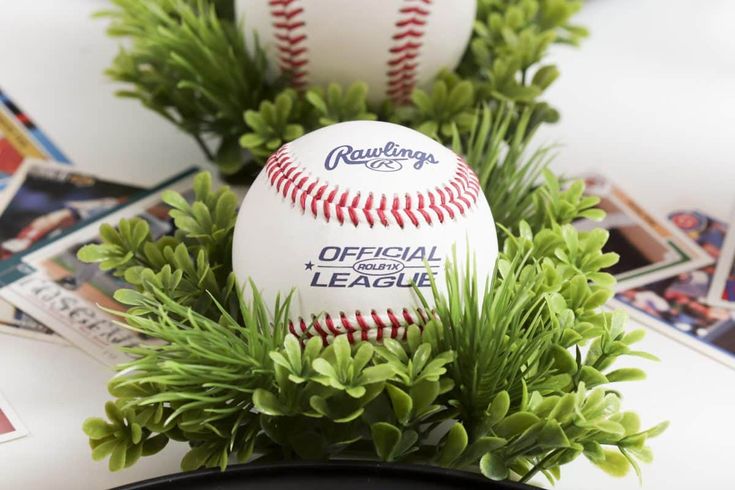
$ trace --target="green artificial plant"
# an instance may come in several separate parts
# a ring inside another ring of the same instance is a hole
[[[118,94],[137,99],[193,137],[209,159],[214,161],[225,176],[241,172],[252,178],[274,148],[307,132],[336,122],[359,119],[375,119],[396,122],[415,128],[444,143],[449,143],[456,134],[463,143],[470,138],[474,117],[483,106],[494,108],[511,102],[516,111],[515,120],[528,111],[525,133],[512,131],[526,139],[540,123],[557,121],[558,113],[540,98],[558,75],[557,67],[543,61],[549,46],[554,43],[577,44],[587,32],[570,21],[582,4],[582,0],[478,0],[477,15],[471,39],[456,72],[442,71],[430,87],[414,89],[407,104],[398,106],[388,102],[372,108],[366,101],[367,87],[360,81],[349,87],[312,87],[300,93],[290,89],[286,78],[267,78],[267,60],[260,45],[246,41],[242,25],[236,25],[232,0],[111,0],[113,8],[99,14],[111,20],[108,33],[125,41],[107,74],[127,87]]]
[[[358,457],[441,466],[479,472],[491,479],[529,480],[542,473],[552,483],[561,477],[561,467],[582,455],[609,474],[620,476],[653,458],[646,441],[664,431],[666,422],[644,430],[636,413],[622,409],[619,383],[644,378],[642,370],[617,365],[628,356],[656,358],[634,348],[644,331],[625,331],[625,315],[601,308],[613,294],[614,278],[603,270],[618,258],[601,250],[608,237],[605,230],[579,231],[570,224],[578,218],[601,219],[596,198],[585,196],[583,182],[563,182],[547,169],[554,148],[531,146],[536,127],[559,116],[541,97],[559,72],[543,59],[551,43],[577,44],[586,32],[569,21],[582,5],[578,0],[480,0],[472,38],[457,70],[440,72],[430,87],[414,89],[407,105],[366,103],[367,86],[359,81],[346,88],[336,84],[296,91],[283,79],[269,79],[263,49],[246,41],[234,19],[232,0],[112,0],[110,34],[127,40],[107,74],[128,86],[121,94],[136,98],[194,137],[224,175],[243,171],[252,176],[276,148],[316,128],[348,120],[387,120],[411,126],[455,149],[474,169],[497,222],[500,251],[493,278],[477,277],[471,267],[459,272],[450,260],[446,268],[446,291],[418,292],[429,318],[407,328],[406,339],[350,345],[343,335],[327,346],[317,339],[299,341],[286,330],[291,296],[281,297],[270,310],[254,284],[239,284],[232,272],[231,251],[237,201],[229,188],[213,189],[209,173],[196,176],[192,201],[170,191],[163,194],[176,230],[174,235],[153,240],[146,221],[136,218],[101,227],[101,243],[83,247],[78,256],[124,279],[130,286],[115,293],[118,301],[128,307],[120,322],[156,341],[125,349],[131,358],[110,382],[106,418],[90,418],[83,424],[95,459],[108,458],[110,470],[119,470],[162,450],[172,439],[190,445],[181,468],[225,467],[233,461],[272,461]]]
[[[480,472],[489,478],[527,481],[540,473],[553,482],[561,477],[561,467],[582,455],[609,474],[620,476],[653,458],[647,441],[665,429],[665,423],[643,430],[637,414],[623,409],[619,383],[644,378],[642,370],[617,365],[628,356],[655,358],[634,348],[644,331],[625,331],[625,314],[601,308],[613,294],[614,278],[603,270],[616,262],[617,255],[601,251],[609,235],[605,230],[577,231],[570,223],[579,217],[601,219],[596,198],[585,196],[582,181],[563,185],[547,168],[547,149],[531,151],[517,134],[532,116],[528,107],[514,125],[517,110],[506,105],[494,110],[485,105],[470,123],[471,144],[465,148],[453,127],[456,147],[473,165],[498,219],[501,249],[494,278],[477,277],[471,267],[459,272],[450,260],[446,268],[446,293],[435,288],[421,297],[425,311],[434,311],[429,319],[407,329],[406,339],[350,345],[343,335],[326,347],[316,337],[302,343],[286,331],[290,296],[279,298],[271,311],[253,284],[247,301],[231,270],[230,253],[236,212],[235,197],[227,188],[213,189],[207,172],[196,177],[192,202],[173,192],[163,193],[177,230],[175,236],[152,239],[145,221],[137,218],[101,228],[102,243],[85,246],[78,255],[125,279],[130,287],[116,292],[116,300],[130,307],[121,319],[130,328],[158,341],[125,349],[132,358],[108,384],[113,400],[106,404],[107,419],[92,418],[83,423],[95,459],[109,458],[110,470],[119,470],[161,450],[170,440],[186,442],[191,448],[182,461],[183,470],[215,466],[225,469],[230,462],[367,457],[385,461],[427,464]],[[493,183],[498,180],[514,187],[512,202],[505,186]]]

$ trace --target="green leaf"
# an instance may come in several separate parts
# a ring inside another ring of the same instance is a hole
[[[374,350],[371,344],[367,343],[362,343],[358,348],[354,356],[353,361],[353,365],[355,372],[362,371],[368,363],[373,357]]]
[[[255,149],[265,144],[266,138],[256,133],[247,133],[242,135],[239,141],[240,145],[245,148],[251,148]]]
[[[85,434],[92,439],[101,439],[110,435],[114,432],[114,426],[99,418],[89,418],[84,421],[82,428]]]
[[[647,438],[645,434],[633,434],[635,435],[630,435],[620,440],[617,445],[621,448],[641,448],[645,445]]]
[[[378,456],[381,460],[387,461],[391,461],[394,453],[401,439],[401,431],[396,427],[386,422],[379,422],[371,425],[371,433],[375,449]]]
[[[467,449],[462,456],[462,461],[471,464],[475,464],[479,458],[485,454],[493,451],[506,445],[507,441],[503,438],[488,436],[484,436],[479,438],[473,443]]]
[[[363,384],[371,384],[385,381],[393,376],[394,370],[392,366],[388,364],[379,364],[381,365],[372,366],[364,369],[360,378],[360,382]]]
[[[590,441],[583,444],[584,450],[584,455],[592,462],[596,464],[604,463],[606,458],[605,453],[601,445],[594,441]]]
[[[127,445],[123,442],[119,440],[110,453],[109,465],[109,470],[113,472],[121,470],[125,467],[126,459],[126,454],[128,449]]]
[[[88,244],[81,247],[77,253],[77,258],[81,261],[87,263],[92,263],[102,261],[108,257],[108,253],[106,247],[96,244]]]
[[[610,381],[602,373],[593,367],[587,365],[582,367],[580,373],[581,374],[580,379],[582,381],[589,387],[594,387],[602,384],[606,384]]]
[[[609,382],[637,381],[646,379],[646,374],[642,370],[635,368],[622,368],[608,373],[607,372],[606,376]]]
[[[553,420],[549,420],[544,426],[539,434],[537,443],[543,448],[566,448],[570,446],[570,442],[567,437],[564,431],[561,427],[559,423]]]
[[[632,412],[624,412],[620,421],[618,422],[624,427],[626,435],[634,434],[639,432],[640,428],[640,418],[636,413]]]
[[[142,439],[142,429],[140,425],[136,423],[131,423],[129,427],[131,439],[131,442],[136,445],[140,443]]]
[[[112,453],[113,449],[117,446],[118,442],[116,439],[108,439],[99,444],[93,448],[92,453],[92,458],[95,462],[103,459]]]
[[[349,386],[351,387],[346,387],[345,392],[350,396],[353,398],[359,398],[363,397],[366,393],[366,388],[363,386]]]
[[[653,462],[653,454],[650,448],[645,446],[639,448],[637,447],[626,447],[626,452],[632,455],[637,458],[641,462],[649,464]]]
[[[423,380],[410,387],[409,392],[415,413],[420,413],[435,401],[440,392],[440,382]]]
[[[480,459],[480,470],[484,476],[492,480],[499,481],[507,479],[509,475],[509,470],[502,457],[495,453],[487,453]]]
[[[629,462],[619,451],[605,450],[604,453],[604,460],[599,462],[593,461],[596,465],[609,475],[616,477],[623,477],[628,473],[630,466]]]
[[[598,430],[612,434],[616,436],[621,437],[625,434],[625,430],[622,425],[618,423],[611,420],[600,420],[593,423],[593,426]]]
[[[467,446],[468,444],[468,436],[465,429],[461,423],[456,423],[449,431],[446,436],[444,441],[444,445],[440,451],[438,461],[440,465],[445,466],[451,465],[455,460],[459,458]]]
[[[577,365],[575,359],[569,351],[558,345],[552,345],[550,351],[553,356],[555,365],[559,372],[566,373],[573,373],[577,371]]]
[[[118,406],[112,401],[108,401],[105,405],[105,411],[108,418],[113,424],[120,425],[124,425],[125,421],[122,413]]]
[[[670,424],[667,420],[643,432],[648,438],[653,438],[658,436],[666,430]]]
[[[390,384],[385,387],[390,398],[394,413],[399,423],[406,426],[410,420],[413,407],[413,401],[411,397],[402,390]]]
[[[559,70],[555,66],[551,65],[547,65],[537,70],[532,80],[532,84],[537,86],[543,90],[547,89],[559,76]]]
[[[521,433],[536,423],[540,420],[536,415],[530,412],[516,412],[503,419],[502,421],[495,425],[494,430],[499,436],[507,439]]]
[[[148,456],[153,455],[161,451],[168,444],[169,438],[164,434],[159,434],[146,440],[145,440],[142,446],[142,456]]]
[[[556,420],[563,424],[571,420],[575,413],[576,401],[576,397],[574,393],[568,393],[561,397],[549,414],[548,419]]]
[[[327,401],[324,397],[313,395],[309,400],[310,405],[316,412],[322,416],[331,418],[332,414]]]
[[[200,468],[206,465],[206,460],[211,456],[209,449],[205,446],[197,446],[190,449],[183,458],[181,462],[181,467],[183,471],[192,471]]]
[[[133,465],[139,460],[142,455],[143,448],[142,444],[135,444],[137,445],[129,446],[125,454],[125,459],[124,468],[127,468]]]
[[[508,412],[510,405],[510,398],[507,391],[501,391],[496,395],[486,413],[487,415],[487,424],[494,425],[503,419]]]
[[[334,366],[325,359],[321,358],[318,358],[313,361],[312,366],[315,371],[322,375],[327,377],[332,380],[338,381],[339,377],[336,370]]]
[[[274,416],[280,416],[284,415],[283,407],[276,396],[270,392],[266,390],[258,388],[253,393],[253,404],[259,411],[267,415]]]
[[[177,192],[170,190],[165,190],[161,195],[161,199],[167,204],[176,209],[183,210],[189,210],[189,204],[183,196]]]

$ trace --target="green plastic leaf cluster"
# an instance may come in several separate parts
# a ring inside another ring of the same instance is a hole
[[[103,425],[99,419],[88,419],[84,426],[93,447],[113,437],[116,445],[131,448],[152,437],[167,440],[187,441],[192,448],[182,461],[182,469],[193,469],[203,466],[227,466],[231,452],[246,461],[251,455],[255,437],[260,431],[259,415],[252,412],[252,392],[260,387],[269,387],[272,376],[272,363],[268,354],[283,344],[285,333],[285,319],[289,298],[277,305],[274,311],[266,310],[263,301],[256,293],[254,303],[248,304],[239,297],[238,321],[219,305],[218,322],[181,305],[156,288],[151,293],[125,289],[117,292],[115,299],[132,308],[123,317],[129,327],[160,342],[125,349],[135,360],[119,366],[121,374],[110,381],[109,392],[118,399],[115,404],[124,414],[125,428],[113,430],[123,422],[110,415],[112,436],[95,429]],[[111,460],[110,469],[122,468]],[[133,437],[142,431],[144,438]]]
[[[167,445],[170,438],[163,434],[152,435],[151,430],[142,426],[151,427],[160,422],[162,412],[147,413],[148,417],[142,417],[133,410],[120,408],[121,402],[108,401],[105,406],[107,421],[100,418],[88,418],[83,425],[83,429],[89,439],[92,450],[92,458],[96,461],[109,457],[109,470],[116,471],[132,466],[143,456],[155,455]]]
[[[412,105],[397,108],[395,117],[397,121],[410,125],[419,131],[439,141],[449,141],[456,132],[467,134],[474,124],[476,116],[476,105],[475,88],[470,81],[461,79],[455,74],[443,71],[433,85],[430,90],[416,89],[411,94]]]
[[[340,85],[330,84],[325,90],[318,87],[313,88],[304,94],[300,94],[291,89],[285,89],[275,97],[274,101],[264,100],[257,110],[246,110],[244,117],[249,129],[240,139],[240,143],[258,162],[262,162],[284,143],[294,140],[308,131],[340,122],[354,120],[374,120],[378,117],[367,110],[366,96],[368,87],[363,83],[357,81],[344,91]]]
[[[622,409],[617,383],[644,379],[643,371],[618,364],[629,355],[655,360],[654,356],[633,348],[644,332],[624,330],[625,314],[603,310],[615,280],[603,270],[618,258],[601,250],[607,239],[606,230],[578,231],[569,223],[580,216],[597,216],[579,181],[563,187],[549,174],[539,183],[527,215],[538,218],[537,229],[523,219],[505,235],[494,278],[477,278],[468,258],[447,262],[445,294],[432,285],[431,296],[420,295],[425,310],[435,312],[427,322],[409,327],[404,341],[385,339],[381,344],[361,343],[351,346],[343,335],[326,347],[319,338],[301,342],[286,332],[290,296],[269,309],[253,284],[247,301],[232,278],[229,257],[235,211],[231,191],[212,191],[208,174],[200,174],[190,199],[170,191],[163,194],[177,227],[175,243],[166,238],[152,239],[145,225],[135,220],[104,228],[102,243],[81,249],[80,257],[126,278],[132,287],[116,292],[116,299],[130,308],[122,317],[127,325],[155,342],[126,349],[132,358],[110,382],[109,389],[116,400],[107,405],[107,420],[91,418],[84,425],[96,459],[109,457],[111,470],[121,469],[162,448],[170,440],[187,442],[191,448],[181,463],[184,470],[215,466],[224,468],[232,461],[373,457],[390,462],[416,462],[481,472],[489,478],[528,480],[540,473],[552,481],[560,478],[562,466],[582,455],[611,475],[622,475],[653,458],[647,441],[664,430],[666,423],[644,431],[636,414]]]
[[[261,103],[257,111],[253,110],[246,111],[244,118],[252,132],[248,132],[241,137],[240,144],[251,152],[254,157],[262,161],[276,151],[283,143],[291,141],[304,134],[304,128],[299,122],[298,112],[293,106],[298,102],[296,93],[291,90],[286,90],[278,95],[273,102],[266,100]]]
[[[206,314],[215,314],[219,311],[212,298],[227,306],[233,313],[239,309],[231,263],[232,234],[236,218],[238,201],[234,193],[225,186],[213,191],[210,173],[203,172],[194,177],[193,194],[189,200],[174,191],[165,191],[162,196],[163,202],[171,207],[170,214],[176,228],[175,234],[153,237],[148,222],[140,217],[121,220],[116,227],[104,223],[100,229],[101,243],[89,244],[79,250],[79,258],[85,262],[98,263],[102,270],[109,271],[122,278],[132,287],[151,294],[154,289],[166,290],[172,299]]]
[[[248,46],[241,31],[233,22],[219,17],[218,13],[227,11],[222,2],[199,0],[111,0],[115,8],[99,13],[111,21],[108,31],[110,36],[124,38],[127,42],[120,50],[107,72],[108,76],[128,86],[117,94],[139,100],[143,105],[159,114],[196,139],[208,158],[215,160],[226,173],[236,172],[242,165],[243,156],[237,145],[238,137],[247,130],[242,113],[258,106],[263,99],[272,96],[275,89],[265,82],[266,59],[258,45]],[[219,141],[212,151],[205,142],[213,139]]]
[[[478,9],[473,38],[458,70],[461,75],[472,78],[481,97],[512,101],[532,109],[534,126],[539,122],[555,122],[558,118],[558,113],[546,104],[538,101],[539,97],[558,78],[559,72],[555,65],[542,63],[546,53],[552,43],[563,43],[577,45],[581,39],[587,35],[586,30],[569,22],[582,6],[582,0],[478,0]]]
[[[309,131],[342,121],[375,119],[398,122],[412,127],[444,143],[449,143],[457,134],[463,143],[467,142],[484,106],[495,109],[509,102],[513,112],[512,125],[516,125],[524,111],[530,112],[523,124],[527,135],[542,123],[555,121],[559,114],[539,99],[544,91],[559,75],[556,66],[542,63],[551,43],[577,44],[586,32],[569,21],[581,6],[581,0],[478,0],[477,16],[471,40],[456,72],[440,72],[431,86],[415,88],[407,105],[397,106],[389,101],[371,108],[366,101],[367,87],[362,81],[345,88],[333,83],[323,87],[312,87],[298,93],[289,88],[287,77],[267,77],[267,62],[263,49],[256,43],[246,43],[242,25],[235,25],[232,0],[113,0],[114,8],[101,13],[112,20],[108,33],[127,41],[107,73],[112,78],[129,86],[119,94],[135,98],[195,138],[210,160],[214,160],[225,175],[242,171],[250,177],[275,149]]]

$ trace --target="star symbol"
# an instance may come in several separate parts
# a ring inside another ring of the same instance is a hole
[[[314,265],[310,260],[309,262],[305,263],[305,270],[312,270],[312,269]]]

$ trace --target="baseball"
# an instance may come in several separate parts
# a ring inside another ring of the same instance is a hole
[[[322,128],[282,146],[270,159],[249,190],[241,206],[233,237],[233,270],[243,286],[249,277],[272,308],[277,293],[284,295],[295,288],[289,319],[291,332],[300,337],[320,336],[326,341],[345,333],[350,341],[403,338],[406,326],[426,319],[412,283],[432,302],[429,273],[443,291],[445,260],[455,252],[461,268],[468,251],[475,261],[481,286],[492,272],[498,251],[494,220],[475,174],[459,156],[428,137],[409,128],[385,122],[353,121]]]
[[[426,86],[443,68],[454,69],[460,60],[470,38],[476,11],[476,0],[316,0],[236,0],[237,17],[244,27],[248,41],[252,44],[256,36],[276,74],[286,73],[296,88],[336,82],[347,85],[359,79],[369,85],[368,101],[378,103],[388,98],[400,103],[407,99],[414,87]]]

